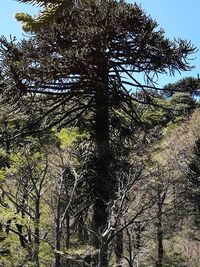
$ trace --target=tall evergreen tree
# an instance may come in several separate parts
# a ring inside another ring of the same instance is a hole
[[[39,31],[35,31],[35,35],[27,41],[23,40],[20,44],[10,43],[1,38],[2,70],[5,81],[5,87],[15,98],[21,99],[28,94],[35,96],[35,100],[44,102],[47,110],[30,124],[31,132],[37,127],[36,131],[52,127],[56,125],[59,129],[73,122],[88,128],[95,144],[95,151],[93,162],[92,178],[90,180],[93,198],[93,230],[94,234],[93,245],[100,250],[98,262],[98,267],[107,267],[107,246],[106,239],[108,216],[107,204],[115,198],[115,189],[116,185],[115,174],[110,172],[111,161],[113,157],[110,147],[111,134],[110,129],[110,112],[117,109],[132,110],[130,115],[134,122],[139,122],[137,113],[132,104],[132,100],[149,104],[153,101],[145,92],[148,88],[157,90],[153,79],[157,74],[168,72],[173,75],[176,70],[182,71],[191,69],[186,57],[196,50],[189,42],[183,40],[171,41],[164,37],[164,31],[157,28],[158,24],[148,16],[144,12],[137,4],[133,5],[115,1],[93,1],[79,2],[72,7],[70,12],[64,10],[50,25],[43,24]],[[89,110],[93,115],[91,120],[82,122],[79,118]],[[143,91],[146,97],[142,100],[132,93],[136,90]],[[134,76],[139,73],[143,73],[146,83],[141,83]]]

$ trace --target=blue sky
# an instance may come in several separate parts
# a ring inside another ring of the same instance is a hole
[[[138,0],[137,3],[141,4],[142,8],[146,11],[146,13],[151,15],[151,17],[157,21],[160,27],[162,27],[165,31],[165,36],[171,39],[177,38],[176,39],[180,38],[185,39],[191,41],[199,50],[200,48],[200,0]],[[195,67],[192,71],[188,72],[183,72],[180,76],[177,72],[174,77],[168,77],[164,75],[160,78],[159,83],[162,85],[173,82],[188,76],[197,77],[198,72],[200,75],[200,51],[191,57],[195,59],[191,61],[191,65],[195,65]]]
[[[156,19],[160,26],[164,29],[166,33],[166,37],[169,37],[170,39],[177,38],[181,38],[189,40],[198,48],[200,48],[200,0],[142,0],[136,0],[137,3],[141,4],[142,8],[154,19]],[[1,0],[0,17],[0,35],[5,35],[8,39],[10,34],[13,36],[17,36],[18,39],[22,38],[22,32],[20,24],[16,21],[14,17],[16,12],[26,12],[30,14],[35,14],[37,11],[37,7],[33,8],[32,5],[22,4],[13,0]],[[159,84],[162,85],[166,84],[170,82],[174,82],[186,76],[190,76],[197,77],[197,74],[200,73],[200,52],[198,52],[193,56],[194,60],[190,62],[197,67],[189,72],[185,72],[180,75],[178,73],[173,77],[169,77],[163,74],[159,79]],[[128,1],[133,3],[136,1]]]

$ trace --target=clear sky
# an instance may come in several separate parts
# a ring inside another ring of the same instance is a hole
[[[158,22],[160,26],[164,29],[166,33],[166,37],[169,37],[170,39],[177,38],[181,38],[189,40],[198,48],[200,48],[200,0],[136,0],[149,15]],[[22,32],[21,28],[20,23],[16,22],[14,17],[16,12],[26,12],[30,14],[35,14],[37,11],[37,7],[34,8],[30,5],[20,3],[13,0],[0,0],[1,4],[0,9],[0,35],[5,35],[8,39],[10,34],[13,36],[17,36],[18,39],[22,38]],[[193,56],[194,60],[190,62],[197,67],[189,72],[185,72],[180,75],[178,73],[173,77],[168,77],[164,74],[159,80],[160,85],[166,84],[170,82],[174,82],[186,76],[190,76],[197,77],[197,74],[200,73],[200,52],[198,52]],[[129,2],[134,3],[134,0],[129,0]]]

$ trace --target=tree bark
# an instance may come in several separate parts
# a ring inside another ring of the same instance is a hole
[[[35,220],[34,225],[35,223],[34,227],[35,225],[34,234],[34,253],[33,257],[34,261],[36,267],[38,267],[40,266],[39,259],[39,254],[40,238],[39,240],[40,236],[40,227],[39,229],[40,225],[40,200],[39,196],[36,200],[35,205]]]
[[[123,231],[122,231],[117,234],[115,242],[116,242],[115,249],[116,260],[116,264],[118,267],[122,267],[123,250]]]
[[[163,236],[162,219],[162,203],[163,205],[160,194],[158,192],[158,196],[157,209],[158,207],[157,214],[157,260],[156,267],[162,267],[164,250],[163,247]]]
[[[60,200],[60,196],[57,198],[59,198],[57,202],[56,218],[55,222],[56,226],[55,233],[55,262],[54,267],[61,267],[61,257],[59,251],[60,253],[61,245],[61,237],[60,220],[61,213]]]
[[[65,245],[67,249],[69,248],[70,236],[70,218],[68,213],[66,214],[65,223],[65,228],[66,226],[65,230],[66,228],[65,239]]]
[[[99,255],[98,263],[98,267],[107,267],[108,262],[107,257],[107,247],[101,239],[101,235],[105,228],[107,223],[108,217],[107,204],[112,196],[112,186],[111,178],[109,172],[110,163],[111,159],[110,157],[109,130],[109,103],[108,94],[107,79],[108,75],[106,69],[101,69],[100,74],[102,78],[99,82],[99,86],[96,90],[95,97],[95,137],[96,150],[95,167],[95,176],[93,182],[93,192],[94,196],[93,213],[93,231],[97,234],[93,236],[93,244],[96,248],[100,250]]]

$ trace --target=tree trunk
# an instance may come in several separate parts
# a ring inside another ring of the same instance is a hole
[[[115,247],[116,263],[117,267],[122,267],[123,250],[123,231],[122,231],[117,234],[115,242],[117,243],[115,243]]]
[[[103,244],[103,240],[99,238],[106,227],[108,217],[107,204],[112,197],[113,192],[111,178],[109,172],[110,163],[111,159],[110,157],[109,138],[109,109],[107,81],[107,72],[105,73],[105,68],[101,73],[102,80],[98,82],[101,85],[97,88],[95,96],[95,135],[96,150],[95,167],[95,172],[96,174],[93,181],[93,192],[94,196],[93,215],[93,231],[97,234],[93,236],[93,245],[98,249],[100,249],[98,267],[107,267],[107,246]],[[106,74],[103,77],[103,72]]]
[[[39,227],[40,223],[40,199],[39,196],[36,200],[35,207],[35,220],[34,225],[35,223],[34,228],[35,226],[34,233],[34,252],[33,259],[36,267],[38,267],[40,266],[39,261],[39,254],[40,238],[39,240],[40,236],[40,231]]]
[[[105,267],[103,266],[107,267],[108,265],[108,246],[103,244],[102,245],[100,248],[98,256],[98,262],[97,267]]]
[[[69,248],[70,236],[70,218],[68,213],[66,214],[65,223],[65,228],[66,226],[65,230],[66,228],[65,239],[65,245],[67,249]]]
[[[161,198],[162,197],[158,196],[158,200],[157,207],[158,208],[157,213],[157,260],[156,267],[162,267],[163,257],[164,252],[163,245],[163,237],[162,220],[162,203]]]
[[[55,222],[56,226],[55,233],[55,262],[54,267],[61,267],[61,257],[60,253],[61,245],[61,237],[60,220],[61,212],[60,201],[60,197],[57,198],[59,198],[57,202],[56,220]]]
[[[27,248],[27,241],[24,235],[23,234],[23,225],[16,223],[16,227],[18,232],[19,232],[18,236],[19,236],[20,245],[24,248]]]

